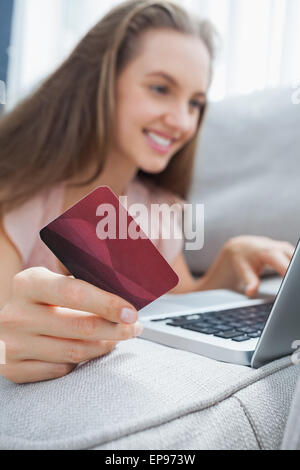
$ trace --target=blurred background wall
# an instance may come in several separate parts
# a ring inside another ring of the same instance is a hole
[[[7,77],[7,71],[9,52],[9,48],[11,37],[11,25],[12,17],[14,2],[11,0],[1,0],[0,5],[0,52],[0,80],[6,83]]]
[[[4,106],[6,102],[6,89],[8,66],[9,54],[9,50],[11,38],[11,31],[13,11],[14,4],[13,0],[0,0],[0,115],[4,114]]]
[[[181,0],[179,3],[202,17],[209,18],[216,25],[221,37],[221,46],[217,60],[215,77],[209,98],[215,102],[231,95],[245,94],[264,88],[292,85],[299,86],[300,74],[299,46],[300,42],[300,0]],[[0,29],[1,33],[0,52],[3,77],[7,82],[7,107],[11,108],[23,97],[33,89],[51,72],[60,64],[86,32],[113,6],[121,0],[0,0]],[[9,62],[6,76],[6,56],[8,37],[10,37]],[[7,33],[11,24],[11,33]],[[13,10],[12,23],[10,17]]]

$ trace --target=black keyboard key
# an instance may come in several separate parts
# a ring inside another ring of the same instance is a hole
[[[232,338],[233,341],[241,342],[244,341],[251,339],[247,334],[242,335],[238,336]]]
[[[218,332],[219,333],[214,334],[214,336],[223,338],[230,339],[235,337],[240,336],[240,332],[239,332],[235,330],[230,329],[230,330]]]
[[[176,327],[180,328],[178,327],[180,327],[184,324],[186,323],[182,322],[178,322],[180,323],[176,322],[172,322],[170,321],[166,323],[166,325]]]
[[[160,319],[152,319],[149,321],[154,322],[160,322],[168,320],[170,318],[162,318],[164,319],[158,318]]]
[[[201,315],[201,321],[210,321],[212,319],[218,318],[218,316],[213,314],[215,313],[213,312],[209,313],[205,313],[199,315]]]
[[[184,318],[188,321],[193,320],[197,320],[201,319],[201,315],[199,314],[190,314],[192,315],[188,315]]]
[[[167,325],[178,326],[178,327],[184,324],[191,323],[193,323],[198,320],[198,316],[193,318],[193,319],[188,320],[186,315],[185,317],[175,317],[167,319],[168,321]]]
[[[258,321],[258,317],[257,315],[253,315],[249,316],[247,314],[244,318],[245,320],[254,322],[257,321]]]
[[[208,323],[214,325],[222,324],[224,322],[223,319],[212,317],[214,318],[207,318],[206,321]]]
[[[266,303],[260,304],[252,308],[255,308],[260,311],[262,310],[269,311],[269,313],[272,308],[274,304],[273,302],[271,303]]]
[[[192,324],[198,327],[205,328],[216,328],[217,326],[218,325],[214,325],[207,322],[202,321],[198,321]],[[188,326],[190,326],[189,324]]]
[[[236,328],[243,327],[244,323],[241,321],[231,321],[227,324],[229,324],[229,326]]]
[[[251,326],[257,330],[262,330],[264,328],[265,324],[265,322],[258,322],[260,323],[256,323]]]
[[[176,321],[171,320],[173,321],[168,321],[166,324],[166,325],[171,326],[177,327],[181,327],[183,325],[188,324],[190,323],[184,320],[180,320]],[[195,322],[190,322],[191,324]]]
[[[248,317],[244,314],[242,314],[238,313],[240,314],[236,314],[233,319],[233,320],[238,321],[245,321],[247,318]]]
[[[245,333],[253,333],[257,331],[255,328],[251,327],[243,327],[239,328],[239,331]]]
[[[214,328],[199,326],[198,326],[194,324],[192,325],[182,325],[181,328],[193,331],[198,332],[205,334],[213,334],[217,332],[218,331]]]
[[[207,313],[209,314],[204,313],[203,315],[199,315],[201,321],[205,321],[212,322],[218,321],[219,319],[218,315],[214,315],[213,313],[211,314]]]
[[[232,330],[232,327],[230,325],[224,324],[217,324],[219,325],[214,325],[215,328],[219,330],[217,331],[225,331],[223,332],[227,331]]]
[[[241,315],[245,315],[246,316],[249,312],[249,308],[245,307],[244,307],[240,309],[239,308],[239,312]]]
[[[240,311],[240,308],[233,308],[235,309],[230,309],[218,312],[224,315],[236,315],[236,313]]]
[[[219,319],[218,322],[220,324],[226,324],[226,325],[230,322],[235,320],[233,318],[229,318],[223,317]]]
[[[180,315],[182,316],[178,316],[166,317],[165,320],[184,320],[186,319],[186,315]]]
[[[257,312],[259,313],[255,316],[258,318],[265,318],[269,316],[269,312]]]
[[[245,322],[252,323],[252,324],[258,321],[258,318],[256,316],[250,317],[246,316],[243,320]]]
[[[254,333],[248,333],[248,336],[251,338],[256,338],[261,336],[262,332],[263,331],[257,331]]]

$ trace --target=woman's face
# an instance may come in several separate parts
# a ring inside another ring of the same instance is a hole
[[[152,30],[144,33],[140,39],[142,43],[141,53],[126,66],[118,78],[117,87],[117,130],[118,134],[117,151],[119,158],[128,158],[128,163],[148,173],[158,173],[164,170],[170,160],[195,134],[201,110],[206,100],[206,93],[209,82],[209,74],[210,58],[207,50],[201,39],[170,30]]]

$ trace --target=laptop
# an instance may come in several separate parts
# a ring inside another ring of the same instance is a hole
[[[300,341],[300,240],[285,276],[280,284],[277,296],[266,294],[260,298],[252,299],[232,291],[226,290],[205,291],[193,293],[174,295],[166,294],[139,311],[139,318],[144,327],[143,331],[139,337],[171,347],[206,356],[216,360],[258,368],[271,361],[294,353],[295,341]]]

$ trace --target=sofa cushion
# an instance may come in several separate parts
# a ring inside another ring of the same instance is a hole
[[[178,350],[137,338],[119,343],[114,351],[104,357],[81,364],[70,374],[57,380],[19,385],[0,377],[0,449],[106,449],[110,448],[153,449],[238,449],[279,448],[297,377],[300,371],[300,365],[293,365],[290,356],[282,358],[258,369],[220,362],[189,352]],[[273,421],[277,427],[273,435],[273,428],[268,432],[269,414],[273,415]]]
[[[285,430],[281,450],[300,450],[300,378],[299,378],[289,414]]]
[[[193,183],[188,200],[192,203],[205,203],[205,237],[204,248],[199,251],[185,251],[185,255],[190,268],[195,273],[205,272],[211,264],[221,247],[229,238],[239,235],[261,235],[280,240],[286,240],[295,244],[300,236],[300,219],[299,215],[300,199],[299,185],[300,163],[300,135],[299,131],[300,107],[292,104],[293,89],[270,89],[245,96],[227,99],[218,103],[212,103],[199,141]]]

